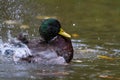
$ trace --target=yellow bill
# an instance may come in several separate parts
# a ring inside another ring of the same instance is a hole
[[[61,32],[57,33],[65,37],[71,38],[71,35],[67,33],[61,28],[60,27],[60,31]]]

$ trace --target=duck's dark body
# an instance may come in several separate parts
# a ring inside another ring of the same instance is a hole
[[[31,51],[32,51],[33,57],[32,59],[31,57],[31,60],[36,57],[36,54],[38,57],[38,54],[36,53],[47,50],[48,49],[55,51],[58,56],[60,56],[64,57],[65,60],[68,64],[70,62],[73,57],[73,48],[71,42],[72,41],[68,38],[64,38],[63,36],[59,35],[57,36],[52,40],[48,43],[45,42],[39,39],[34,39],[30,41],[27,41],[27,44]]]

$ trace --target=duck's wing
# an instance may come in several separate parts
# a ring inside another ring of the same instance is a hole
[[[65,38],[61,36],[58,36],[56,39],[51,42],[51,45],[54,46],[55,51],[57,52],[58,56],[60,56],[64,57],[67,63],[68,63],[72,60],[73,56],[73,47],[70,39],[69,38]]]
[[[28,44],[29,42],[29,40],[27,38],[28,35],[24,33],[20,33],[17,35],[17,39],[24,43],[24,44]]]

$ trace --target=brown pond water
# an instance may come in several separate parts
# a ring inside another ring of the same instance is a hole
[[[59,19],[64,30],[72,35],[72,41],[74,48],[74,58],[70,65],[64,66],[53,65],[49,65],[29,64],[21,64],[7,63],[3,61],[0,61],[0,79],[3,80],[25,80],[29,79],[38,80],[52,80],[50,79],[59,80],[120,80],[120,42],[120,0],[0,0],[0,37],[5,43],[7,40],[9,30],[14,38],[19,33],[23,31],[24,32],[28,33],[30,39],[32,38],[39,37],[38,29],[42,19],[45,18],[51,17]]]

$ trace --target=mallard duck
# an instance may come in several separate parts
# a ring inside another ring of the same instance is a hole
[[[60,22],[56,19],[48,18],[50,19],[47,19],[43,20],[39,28],[39,31],[41,38],[37,39],[29,40],[24,36],[26,35],[22,35],[22,33],[19,34],[18,39],[22,42],[26,44],[31,51],[32,54],[33,55],[27,58],[25,58],[22,60],[35,61],[40,62],[41,60],[43,57],[53,61],[57,59],[57,61],[61,62],[60,61],[62,58],[63,63],[65,59],[65,63],[69,63],[72,60],[73,56],[73,47],[71,41],[71,36],[62,29],[61,26]],[[55,59],[53,59],[53,57],[58,57]],[[42,58],[41,57],[42,55]]]

